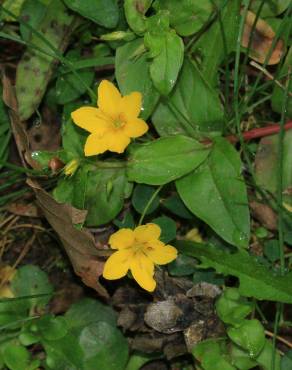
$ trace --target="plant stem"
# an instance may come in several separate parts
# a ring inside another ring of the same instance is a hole
[[[144,209],[139,220],[138,225],[139,227],[143,222],[144,218],[148,210],[155,198],[163,187],[163,185],[162,185],[158,187],[149,200]]]

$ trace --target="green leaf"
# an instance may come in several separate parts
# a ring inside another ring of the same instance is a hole
[[[96,1],[88,0],[64,0],[65,4],[72,10],[78,13],[82,16],[89,19],[94,22],[101,26],[108,28],[113,28],[117,25],[119,18],[118,4],[116,0],[100,0]]]
[[[275,239],[271,239],[264,242],[264,255],[273,263],[280,259],[280,254],[279,241]]]
[[[49,369],[60,370],[66,369],[75,370],[94,370],[97,368],[108,369],[107,365],[109,366],[116,361],[120,361],[122,365],[127,360],[127,345],[121,334],[116,328],[116,314],[111,307],[105,305],[95,299],[85,298],[72,305],[66,313],[64,317],[66,324],[62,321],[61,324],[54,325],[53,332],[57,332],[57,334],[64,334],[64,328],[68,329],[68,333],[57,340],[53,340],[53,333],[51,332],[51,340],[47,339],[42,341],[46,351],[47,357],[46,361]],[[100,367],[96,365],[103,360],[106,365]],[[114,351],[111,346],[117,346]],[[108,350],[112,352],[109,355]],[[104,333],[100,332],[104,329]]]
[[[244,298],[239,295],[238,289],[234,288],[227,288],[216,302],[216,311],[219,317],[224,323],[236,326],[240,324],[246,317],[248,315],[252,312],[253,308],[253,304],[252,304]]]
[[[232,343],[231,342],[230,355],[230,356],[232,360],[232,364],[234,364],[238,369],[243,370],[248,370],[253,368],[258,364],[253,360],[252,360],[247,352],[243,350],[239,347]]]
[[[65,317],[68,327],[73,328],[82,328],[88,326],[92,323],[99,321],[103,321],[108,323],[111,325],[116,325],[116,314],[111,307],[103,304],[97,300],[88,298],[84,298],[71,306],[69,310],[66,312]]]
[[[225,284],[225,281],[223,276],[219,274],[218,274],[212,269],[201,269],[198,267],[194,271],[192,280],[194,284],[197,284],[202,282],[206,282],[212,284],[221,286]]]
[[[167,137],[132,147],[127,167],[127,174],[130,181],[155,185],[159,185],[167,183],[183,176],[199,166],[207,157],[209,152],[208,148],[194,139],[180,135]]]
[[[171,275],[174,276],[185,276],[193,274],[196,270],[196,264],[197,264],[195,259],[190,257],[183,254],[178,254],[178,257],[173,261],[167,265],[168,270]]]
[[[137,185],[134,190],[132,198],[132,204],[134,208],[138,213],[143,214],[144,210],[151,198],[154,194],[156,190],[155,188],[150,186],[144,185]],[[146,213],[146,215],[151,213],[155,211],[158,208],[159,204],[159,199],[157,195],[156,195],[152,201]]]
[[[241,161],[237,151],[224,138],[218,138],[214,143],[210,154],[207,160],[190,174],[176,181],[177,190],[184,203],[194,214],[205,222],[226,241],[238,247],[248,247],[250,228],[248,202],[245,183],[241,175]]]
[[[19,268],[11,283],[12,291],[16,297],[27,296],[41,294],[47,294],[47,296],[22,300],[22,305],[26,307],[31,308],[37,306],[44,306],[48,303],[51,298],[53,291],[53,285],[49,282],[47,274],[43,271],[37,266],[31,265],[26,265]]]
[[[173,0],[157,0],[154,5],[156,11],[163,10],[168,10],[170,14],[170,21],[171,25],[175,28],[176,32],[182,36],[189,36],[194,33],[198,31],[204,24],[210,16],[212,11],[212,1],[208,0],[179,0],[181,1]]]
[[[86,225],[91,226],[97,226],[108,222],[115,218],[122,209],[124,203],[125,193],[127,186],[127,181],[124,168],[112,168],[108,168],[98,169],[88,172],[85,188],[84,201],[84,209],[88,210],[86,221]],[[79,202],[75,203],[77,198],[75,194],[74,196],[73,204],[78,208]],[[77,183],[74,191],[75,193],[79,192]]]
[[[3,351],[3,358],[5,363],[8,367],[11,370],[22,370],[26,369],[29,365],[30,359],[30,352],[23,346],[11,343],[10,343],[6,345]]]
[[[239,23],[238,20],[240,12],[240,0],[229,0],[221,10],[207,32],[204,33],[194,45],[191,51],[199,53],[202,59],[200,64],[202,73],[211,86],[216,86],[218,81],[217,82],[218,69],[221,64],[230,53],[235,50],[237,40]]]
[[[62,75],[58,76],[56,83],[56,93],[57,103],[63,105],[74,100],[78,98],[87,91],[86,86],[80,83],[80,81],[76,80],[76,76],[72,73],[67,73]],[[94,77],[94,71],[91,69],[82,69],[79,73],[79,75],[87,86],[89,86],[92,84]],[[81,57],[80,56],[80,52],[77,50],[70,50],[66,55],[67,60],[69,60],[75,68],[74,63],[76,61],[80,61]]]
[[[190,219],[194,218],[194,217],[185,206],[181,199],[180,198],[177,194],[174,194],[169,197],[165,199],[162,199],[161,204],[168,210],[174,214],[178,216],[186,219]]]
[[[46,14],[48,4],[50,0],[43,1],[37,0],[25,0],[21,8],[20,13],[20,19],[24,21],[28,24],[35,29],[38,29],[42,21]],[[21,36],[24,41],[29,41],[32,34],[31,30],[23,24],[19,25]]]
[[[251,358],[256,358],[259,354],[263,348],[266,340],[265,335],[264,327],[262,325],[259,321],[255,319],[245,320],[238,326],[236,327],[231,327],[227,329],[227,333],[231,340],[239,346],[248,352]]]
[[[209,132],[221,131],[223,120],[223,109],[217,91],[209,85],[196,65],[186,58],[175,87],[169,97],[159,104],[152,117],[154,125],[160,136],[165,136],[181,134],[193,137],[197,137],[200,132],[205,134]]]
[[[284,356],[282,357],[281,362],[281,370],[290,370],[292,367],[292,350],[288,350],[290,351],[286,352]]]
[[[143,365],[148,362],[156,358],[160,358],[159,354],[148,354],[136,352],[134,352],[131,356],[129,360],[125,369],[126,370],[140,370],[142,366]]]
[[[109,370],[124,370],[128,359],[128,344],[126,339],[117,328],[105,322],[101,321],[92,324],[83,328],[80,335],[79,340],[80,345],[83,350],[85,355],[84,368],[86,370],[95,370],[98,368]]]
[[[65,151],[66,151],[68,156],[68,160],[73,159],[80,158],[84,157],[84,147],[86,139],[88,135],[86,131],[81,129],[73,123],[71,119],[62,125],[62,144]]]
[[[84,361],[84,354],[79,344],[79,340],[75,333],[71,333],[58,340],[43,340],[42,343],[46,353],[46,364],[48,369],[57,370],[62,370],[66,369],[75,370],[82,370],[84,369],[83,365]]]
[[[4,1],[0,3],[2,4],[4,8],[18,16],[20,15],[21,8],[23,4],[24,0],[4,0]],[[0,19],[2,20],[15,22],[15,18],[8,15],[4,12],[1,12],[0,15]]]
[[[152,220],[152,222],[158,225],[161,229],[161,235],[159,239],[164,243],[166,244],[168,243],[176,237],[176,222],[172,219],[166,216],[162,216]]]
[[[45,340],[57,340],[64,337],[67,333],[68,331],[67,322],[64,317],[61,316],[55,317],[54,316],[49,314],[42,317],[35,322],[35,324],[41,337]]]
[[[112,223],[120,229],[123,228],[127,228],[134,229],[135,227],[135,223],[134,218],[131,212],[129,210],[124,216],[122,220],[116,219]]]
[[[273,135],[266,138],[261,139],[257,152],[255,162],[255,174],[257,182],[257,185],[262,187],[275,195],[277,195],[279,162],[279,135]],[[292,130],[288,130],[285,134],[282,147],[283,159],[282,166],[283,201],[292,207],[292,196],[289,192],[292,186]]]
[[[142,95],[142,103],[141,118],[146,119],[149,117],[157,103],[159,98],[159,94],[155,88],[150,77],[149,68],[150,62],[147,58],[142,38],[127,43],[116,50],[115,65],[115,74],[119,87],[119,88],[123,95],[127,95],[134,91],[139,91]]]
[[[176,245],[180,253],[188,255],[200,259],[202,263],[200,267],[207,268],[213,267],[219,273],[227,275],[231,275],[239,278],[240,284],[239,289],[239,293],[244,296],[251,297],[261,300],[269,300],[292,304],[292,286],[286,283],[292,278],[291,272],[283,276],[277,275],[270,270],[265,266],[260,264],[255,258],[251,256],[244,250],[240,250],[232,254],[212,246],[185,241],[177,241]]]
[[[280,113],[282,112],[283,98],[284,100],[285,91],[280,87],[276,84],[274,86],[271,102],[272,102],[272,109],[277,112]],[[289,74],[290,68],[292,64],[292,46],[290,46],[290,48],[286,56],[285,61],[280,71],[280,79],[281,83],[285,86],[287,83],[287,74]],[[287,100],[286,113],[286,117],[292,117],[292,97],[288,95]],[[290,83],[290,87],[289,89],[290,95],[292,92],[292,83]]]
[[[213,339],[205,340],[197,344],[192,352],[196,359],[200,361],[202,366],[204,370],[236,370],[236,368],[231,365],[228,361],[224,353],[226,352],[226,342],[220,338],[218,339]]]
[[[256,359],[257,362],[260,366],[262,368],[265,370],[280,370],[281,366],[281,357],[279,351],[275,349],[271,341],[267,340],[265,342],[264,348]],[[274,360],[274,366],[273,363],[273,358]]]
[[[288,7],[290,3],[290,0],[265,0],[262,8],[261,9],[260,16],[263,17],[267,17],[276,16],[284,12]],[[262,3],[262,0],[255,0],[251,2],[250,10],[251,10],[255,13],[257,12]]]
[[[81,164],[72,177],[61,178],[53,192],[54,198],[61,203],[68,203],[79,209],[87,210],[87,214],[85,223],[89,226],[96,226],[107,223],[116,217],[123,207],[125,197],[128,196],[128,185],[125,173],[125,168],[115,166],[116,162],[103,162],[103,166],[100,168],[90,164]]]
[[[157,47],[157,43],[160,50],[154,58],[150,66],[150,75],[155,87],[163,95],[168,95],[174,87],[180,70],[182,66],[184,54],[184,45],[182,39],[172,30],[158,36],[156,35],[152,36],[151,32],[146,33],[144,39],[145,44],[150,50],[150,55]]]
[[[146,30],[146,19],[145,14],[150,7],[153,1],[154,0],[125,0],[124,3],[124,7],[126,19],[129,25],[134,32],[139,35],[143,34]]]
[[[20,335],[19,336],[19,340],[21,344],[25,346],[29,346],[33,344],[37,343],[41,340],[40,339],[39,335],[31,333],[32,332],[22,331]]]
[[[54,189],[52,194],[55,200],[59,203],[63,203],[72,204],[73,202],[74,186],[74,182],[69,178],[71,177],[60,177],[58,181],[57,185]]]

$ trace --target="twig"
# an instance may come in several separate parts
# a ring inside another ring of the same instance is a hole
[[[276,335],[276,339],[284,344],[288,347],[292,349],[292,343],[290,342],[284,338],[278,335]],[[274,335],[271,331],[265,330],[265,334],[270,337],[274,337]]]
[[[281,89],[285,90],[285,86],[280,82],[274,78],[274,76],[259,64],[254,61],[251,61],[250,64],[251,65],[262,72],[263,74],[267,76],[267,78],[275,82],[275,84],[281,88]],[[292,92],[288,92],[288,95],[292,97]]]
[[[34,233],[31,238],[27,241],[24,247],[12,267],[13,269],[17,269],[16,268],[25,256],[29,250],[31,246],[34,242],[36,237],[36,233]]]
[[[14,215],[10,215],[10,216],[3,220],[1,224],[0,225],[0,229],[8,222],[13,218],[16,216]]]
[[[19,224],[17,225],[16,225],[10,228],[10,230],[21,228],[30,228],[42,231],[48,231],[45,228],[38,225],[30,224]]]

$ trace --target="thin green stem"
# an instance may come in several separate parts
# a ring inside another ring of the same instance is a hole
[[[274,328],[272,341],[273,349],[271,363],[271,370],[275,370],[276,369],[275,364],[276,366],[276,360],[275,362],[276,356],[276,339],[279,327],[281,314],[283,305],[281,303],[277,303],[277,308],[275,317]]]
[[[283,206],[283,159],[284,155],[283,151],[285,131],[284,127],[285,121],[288,98],[288,92],[290,88],[291,79],[289,74],[287,81],[282,104],[282,108],[280,124],[280,130],[278,136],[279,140],[278,141],[278,167],[277,190],[277,194],[278,216],[278,236],[279,244],[280,266],[280,270],[282,275],[284,275],[285,271],[284,241],[284,230],[283,209],[282,204]]]
[[[163,187],[163,185],[162,185],[158,187],[149,200],[146,205],[143,211],[139,220],[138,225],[139,227],[142,224],[146,214],[149,208],[153,202],[156,197]]]
[[[30,189],[26,188],[25,188],[18,191],[8,194],[4,196],[0,197],[0,206],[2,206],[8,201],[13,199],[14,200],[20,197],[24,194]]]
[[[257,312],[261,318],[261,321],[264,323],[268,323],[268,321],[265,316],[261,309],[260,308],[257,302],[255,300],[255,308]]]
[[[239,64],[240,60],[241,42],[245,25],[245,21],[250,3],[251,0],[244,0],[244,7],[240,22],[237,43],[235,60],[234,77],[234,108],[235,120],[237,131],[237,135],[238,135],[241,146],[243,149],[244,156],[250,171],[253,175],[253,167],[249,157],[245,148],[246,147],[243,136],[241,130],[240,124],[241,120],[241,115],[239,109]]]
[[[104,169],[115,169],[120,168],[122,169],[127,168],[127,163],[124,161],[98,161],[94,162],[87,159],[82,159],[82,162],[86,163],[93,166],[97,168]]]
[[[6,168],[14,170],[15,172],[31,174],[32,175],[44,175],[44,172],[40,170],[37,170],[26,168],[21,167],[13,164],[6,161],[4,161],[0,160],[0,165],[1,165]]]

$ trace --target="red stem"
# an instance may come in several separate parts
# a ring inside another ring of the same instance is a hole
[[[281,127],[279,124],[271,124],[268,126],[263,127],[259,128],[256,128],[249,131],[247,131],[243,133],[242,134],[244,141],[248,141],[257,138],[268,136],[279,132]],[[234,135],[230,135],[225,138],[230,142],[234,144],[239,141],[239,137]],[[292,129],[292,121],[288,121],[284,126],[284,130],[287,130]]]

